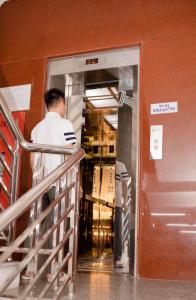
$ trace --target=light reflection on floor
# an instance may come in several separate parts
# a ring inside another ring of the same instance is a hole
[[[160,280],[153,280],[137,279],[126,274],[122,274],[98,272],[93,272],[83,273],[81,272],[76,275],[74,287],[74,293],[71,295],[68,294],[68,287],[59,300],[196,300],[196,286],[194,282],[183,282]],[[42,290],[46,282],[42,281],[34,290],[33,297],[38,291]],[[53,300],[55,295],[55,291],[51,291],[47,299]],[[18,292],[16,289],[12,291],[12,295],[16,297]],[[38,298],[27,298],[26,300],[37,299]],[[21,290],[25,288],[22,286]]]
[[[119,276],[123,276],[123,274],[129,278],[133,278],[129,274],[129,267],[130,266],[126,265],[122,268],[115,268],[113,261],[113,256],[111,251],[103,251],[102,253],[96,252],[98,251],[94,249],[86,253],[78,259],[78,263],[77,268],[78,273],[76,276],[75,293],[73,294],[77,295],[78,283],[80,284],[86,273],[89,283],[89,298],[84,298],[84,300],[90,299],[94,300],[95,292],[95,282],[97,285],[97,280],[99,277],[99,273],[105,280],[104,284],[108,286],[110,285],[111,278],[116,275]],[[20,296],[28,284],[21,280],[21,286],[17,289],[8,290],[5,294],[11,298],[16,297],[20,300]],[[47,282],[43,280],[39,280],[41,281],[33,288],[31,295],[34,298],[29,298],[27,300],[33,299],[37,299],[37,296],[43,288]],[[45,299],[52,299],[56,295],[55,291],[52,287],[48,293]],[[71,299],[68,293],[68,289],[64,291],[64,295],[67,295],[66,299]],[[73,298],[76,299],[82,299],[78,298]]]
[[[89,271],[104,272],[108,272],[125,273],[125,274],[129,273],[129,265],[127,264],[124,265],[123,268],[115,268],[114,266],[113,259],[113,255],[106,253],[108,252],[103,252],[99,257],[95,257],[95,254],[94,256],[89,254],[83,255],[83,257],[80,257],[78,261],[78,271]]]

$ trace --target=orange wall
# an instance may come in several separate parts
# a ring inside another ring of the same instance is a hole
[[[140,96],[140,126],[141,130],[140,151],[140,171],[139,220],[140,225],[139,236],[139,273],[140,277],[174,279],[196,279],[196,241],[194,233],[179,232],[190,230],[191,226],[185,228],[168,226],[167,224],[196,224],[195,162],[196,152],[196,123],[195,119],[196,111],[196,0],[190,0],[84,0],[11,0],[2,6],[0,10],[0,86],[33,82],[33,87],[31,105],[26,124],[26,137],[28,138],[32,127],[41,117],[43,113],[42,94],[44,90],[46,75],[47,58],[105,49],[118,48],[134,45],[141,45]],[[164,124],[164,137],[163,160],[159,161],[149,161],[149,128],[151,124]],[[150,103],[163,102],[168,101],[179,101],[179,114],[151,116],[149,112]],[[152,217],[153,212],[168,213],[180,213],[185,215],[176,217],[172,216]],[[24,189],[28,182],[23,180]]]

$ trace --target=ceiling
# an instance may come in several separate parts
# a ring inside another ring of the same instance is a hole
[[[117,109],[119,105],[118,101],[119,97],[119,94],[117,88],[113,86],[114,87],[104,87],[100,88],[88,89],[85,92],[85,97],[86,99],[88,104],[90,104],[90,105],[93,110],[93,112],[102,110],[103,120],[109,124],[114,130],[117,130],[118,126],[118,120]]]
[[[103,119],[106,123],[110,125],[113,130],[118,130],[118,118],[119,96],[119,92],[124,91],[126,94],[131,92],[133,88],[133,71],[131,67],[115,68],[99,70],[96,70],[85,72],[84,80],[85,84],[85,98],[90,107],[94,112],[98,112],[102,111]]]

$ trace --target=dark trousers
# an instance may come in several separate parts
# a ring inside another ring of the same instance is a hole
[[[51,203],[55,198],[55,190],[56,190],[55,186],[53,186],[43,195],[42,204],[42,211],[44,211]],[[50,229],[54,223],[54,209],[53,209],[43,222],[42,226],[41,227],[41,235],[43,235],[46,231]],[[52,249],[52,234],[45,244],[44,248],[48,249]]]
[[[51,203],[55,198],[56,188],[57,187],[53,186],[43,195],[42,204],[42,211],[44,211]],[[43,222],[41,228],[41,236],[43,235],[53,226],[54,222],[54,209],[53,209]],[[53,235],[51,235],[44,245],[43,249],[52,249],[53,247]],[[47,255],[39,255],[39,266],[41,267],[48,257]],[[67,243],[64,247],[64,256],[69,250],[69,244]],[[65,227],[67,231],[70,227],[70,221],[68,217],[67,220]],[[51,269],[49,265],[46,270],[46,273],[50,273],[51,271]],[[66,198],[65,204],[67,207],[68,203],[68,198]]]
[[[42,211],[46,209],[55,198],[55,190],[56,190],[55,186],[53,186],[43,195],[42,202]],[[54,211],[53,209],[50,213],[41,224],[40,233],[40,237],[44,235],[49,228],[51,228],[54,223]],[[38,269],[41,267],[48,257],[47,255],[39,254],[38,259]],[[43,249],[52,249],[52,234],[49,239],[46,242],[43,247]],[[29,248],[30,246],[30,240],[31,239],[27,238],[24,243],[24,247]],[[48,274],[50,271],[50,267],[48,267],[46,271]],[[29,223],[30,225],[30,221],[29,219]]]
[[[121,259],[122,253],[122,207],[115,207],[115,211],[114,228],[114,262]]]
[[[56,188],[57,187],[53,186],[43,195],[42,204],[42,211],[44,211],[51,203],[55,198],[55,194]],[[47,217],[46,217],[41,226],[40,234],[41,236],[45,234],[52,226],[54,223],[54,208]],[[53,235],[50,235],[49,239],[46,242],[43,247],[43,249],[52,249]],[[47,255],[39,255],[38,264],[39,268],[42,266],[48,257]],[[46,270],[46,273],[50,273],[51,271],[51,269],[49,265]]]

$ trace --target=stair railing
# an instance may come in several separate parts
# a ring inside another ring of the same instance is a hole
[[[28,294],[32,296],[32,290],[37,286],[49,267],[51,274],[50,282],[46,284],[40,293],[34,297],[37,299],[43,299],[52,286],[56,288],[51,299],[58,299],[69,281],[72,288],[73,285],[73,275],[76,269],[78,225],[78,221],[80,178],[79,169],[80,161],[84,156],[84,151],[80,148],[49,145],[45,145],[29,143],[24,139],[1,93],[0,94],[0,111],[6,122],[9,129],[14,137],[15,145],[14,149],[10,146],[2,132],[0,132],[0,137],[13,158],[11,171],[10,167],[6,165],[6,161],[3,161],[4,170],[10,175],[11,181],[9,190],[1,178],[0,185],[10,200],[9,207],[0,214],[0,231],[4,237],[4,232],[9,232],[8,237],[9,243],[5,246],[0,248],[0,265],[4,263],[12,257],[14,253],[23,253],[22,259],[8,277],[0,281],[0,296],[4,295],[12,282],[19,275],[27,268],[31,275],[29,283],[21,294],[14,299],[27,299]],[[66,160],[55,170],[17,200],[19,168],[20,148],[30,152],[35,152],[57,154],[66,155]],[[16,237],[16,222],[21,215],[30,210],[34,212],[29,224],[20,235]],[[54,186],[55,193],[55,197],[48,207],[44,210],[41,209],[41,199],[45,193],[51,189]],[[52,213],[54,222],[46,231],[42,232],[42,227],[46,219],[50,217]],[[45,257],[45,261],[40,267],[39,260],[41,255]],[[63,273],[65,277],[62,285],[59,285],[59,281]],[[29,247],[24,247],[24,242],[30,238]],[[47,246],[48,242],[52,243],[52,247]]]

